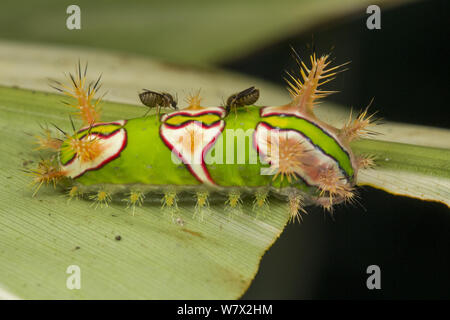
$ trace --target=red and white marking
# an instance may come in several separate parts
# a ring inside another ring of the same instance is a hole
[[[82,138],[85,139],[98,139],[99,141],[101,153],[94,159],[90,161],[82,161],[76,154],[73,159],[66,164],[62,166],[64,171],[67,172],[67,176],[71,178],[77,178],[86,172],[86,171],[98,169],[119,156],[121,152],[125,147],[127,142],[127,135],[125,129],[120,129],[107,136],[99,135],[101,134],[92,133]]]
[[[222,107],[211,107],[203,108],[203,107],[199,109],[184,109],[177,111],[175,111],[165,114],[161,117],[161,121],[164,122],[168,119],[179,115],[188,116],[192,117],[199,116],[206,114],[210,114],[212,113],[216,114],[222,118],[225,116],[226,112],[224,108]]]
[[[335,160],[325,154],[300,133],[294,130],[281,130],[273,128],[264,123],[259,123],[254,133],[254,146],[264,159],[268,154],[271,160],[271,167],[276,169],[280,162],[287,160],[280,158],[280,154],[277,149],[271,146],[275,145],[284,139],[284,141],[288,140],[291,143],[300,143],[305,151],[301,156],[301,165],[292,169],[310,185],[319,185],[321,173],[325,170],[330,169],[334,171],[345,181],[345,178],[340,171],[338,166]],[[272,147],[272,154],[270,156],[269,147]],[[270,141],[276,142],[271,145]]]
[[[220,121],[210,126],[206,126],[197,121],[190,121],[181,126],[175,127],[169,126],[162,124],[160,128],[160,135],[163,141],[176,156],[187,166],[190,171],[200,182],[211,185],[216,185],[210,176],[204,161],[204,157],[208,151],[214,144],[224,128],[225,123],[222,119]]]

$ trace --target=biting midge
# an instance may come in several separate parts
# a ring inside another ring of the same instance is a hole
[[[253,87],[251,87],[240,92],[236,93],[232,95],[227,99],[226,105],[226,109],[227,115],[233,109],[236,113],[236,109],[240,107],[253,105],[259,98],[260,94],[259,90],[252,86]]]
[[[75,99],[70,105],[76,108],[84,124],[72,134],[63,133],[63,137],[53,137],[47,128],[38,139],[39,149],[45,149],[54,153],[42,159],[31,173],[38,190],[41,185],[63,182],[70,185],[69,198],[94,199],[94,206],[106,207],[113,198],[123,195],[127,207],[134,213],[137,206],[143,206],[148,198],[163,194],[161,203],[164,210],[178,211],[177,201],[184,198],[195,199],[196,203],[192,208],[196,216],[203,217],[202,213],[208,206],[212,194],[226,194],[225,204],[233,213],[242,209],[245,198],[250,194],[254,195],[253,208],[258,213],[270,205],[270,196],[276,195],[285,199],[292,219],[299,219],[306,205],[318,205],[330,211],[335,204],[354,201],[358,171],[373,165],[373,157],[355,157],[349,143],[373,132],[369,127],[375,120],[365,111],[355,119],[351,118],[339,129],[318,119],[314,112],[319,100],[334,92],[320,89],[323,84],[334,78],[343,65],[331,67],[328,54],[318,57],[313,53],[308,64],[297,57],[299,75],[288,74],[288,87],[292,100],[286,104],[262,107],[254,105],[259,97],[259,90],[252,87],[230,96],[225,106],[202,106],[199,94],[191,95],[187,100],[187,106],[179,111],[171,94],[146,90],[139,95],[143,103],[151,108],[157,107],[157,114],[132,119],[107,122],[100,122],[99,100],[92,99],[100,86],[97,82],[86,83],[86,70],[82,74],[80,65],[75,76],[70,75],[71,87],[56,82],[58,90]],[[177,109],[159,116],[159,107],[169,107]],[[228,115],[232,109],[236,116]]]

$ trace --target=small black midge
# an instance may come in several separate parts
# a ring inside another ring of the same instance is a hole
[[[31,160],[27,161],[25,161],[21,164],[25,167],[28,166],[28,165],[33,163],[33,161]]]
[[[123,238],[119,235],[117,235],[115,238],[115,240],[119,241]]]
[[[226,105],[226,109],[227,115],[231,110],[232,109],[236,111],[237,107],[241,107],[249,105],[252,105],[259,99],[260,91],[253,86],[251,87],[239,92],[232,95],[227,99]]]
[[[138,95],[142,103],[150,109],[147,112],[144,116],[153,108],[157,109],[158,116],[160,112],[160,108],[172,108],[177,110],[177,102],[170,93],[162,92],[156,92],[145,89],[143,89],[144,91]]]

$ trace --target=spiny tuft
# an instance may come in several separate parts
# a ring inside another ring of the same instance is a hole
[[[336,92],[337,91],[332,91],[320,90],[319,87],[334,79],[336,74],[345,70],[339,69],[349,62],[337,66],[328,68],[331,62],[328,55],[324,55],[319,58],[317,58],[315,53],[309,57],[311,65],[309,69],[294,50],[296,61],[299,67],[300,76],[295,76],[291,73],[287,72],[288,78],[285,79],[288,85],[288,89],[293,99],[291,105],[303,112],[312,113],[314,107],[318,104],[318,100]]]
[[[100,81],[101,79],[101,74],[96,81],[87,82],[86,78],[88,65],[86,64],[82,71],[81,63],[78,62],[75,73],[75,77],[71,72],[67,76],[70,81],[70,85],[67,85],[55,80],[51,80],[50,86],[67,96],[76,99],[76,104],[66,103],[66,104],[79,110],[76,113],[83,121],[88,126],[100,121],[100,113],[101,113],[99,104],[104,96],[99,98],[94,102],[94,97],[101,87]]]

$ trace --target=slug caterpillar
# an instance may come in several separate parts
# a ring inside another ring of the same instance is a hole
[[[131,209],[142,205],[147,194],[162,194],[162,207],[176,210],[179,197],[194,195],[196,199],[195,211],[199,212],[208,206],[209,194],[216,193],[226,195],[225,205],[229,208],[240,208],[242,195],[253,194],[255,212],[268,205],[270,194],[280,196],[288,201],[291,219],[298,219],[305,206],[315,204],[331,211],[335,204],[354,201],[358,170],[373,165],[371,157],[356,157],[350,147],[349,142],[372,132],[367,127],[374,123],[372,115],[368,116],[367,109],[354,120],[350,119],[342,128],[338,129],[318,119],[314,113],[319,100],[334,92],[319,89],[323,84],[333,79],[343,65],[331,67],[328,54],[318,57],[312,54],[308,65],[297,57],[299,77],[288,73],[287,84],[293,100],[286,105],[264,107],[253,105],[259,97],[259,90],[252,87],[230,96],[224,106],[202,106],[200,94],[193,94],[188,98],[186,107],[178,109],[171,95],[145,90],[140,97],[146,106],[159,108],[157,114],[126,120],[100,122],[99,99],[93,100],[99,88],[100,77],[96,82],[86,83],[86,67],[82,73],[80,63],[75,76],[70,73],[71,87],[55,81],[54,88],[76,101],[72,105],[84,123],[83,128],[75,129],[72,121],[73,135],[58,128],[64,139],[53,137],[49,129],[44,129],[44,136],[38,137],[39,149],[53,150],[53,155],[41,161],[33,172],[36,191],[44,184],[69,183],[69,198],[84,196],[96,206],[107,206],[113,197],[121,196]],[[170,112],[160,115],[159,107],[173,108]]]

